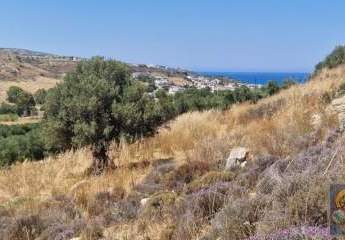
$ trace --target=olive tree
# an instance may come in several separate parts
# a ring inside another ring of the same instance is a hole
[[[44,104],[47,93],[47,90],[43,89],[38,89],[34,94],[34,98],[36,103],[39,104]]]
[[[96,173],[100,173],[105,168],[113,166],[113,162],[109,158],[107,153],[110,141],[118,142],[122,136],[133,140],[139,137],[155,133],[155,128],[160,122],[160,117],[156,112],[156,102],[148,96],[144,85],[130,79],[130,73],[126,65],[113,60],[105,60],[99,56],[88,60],[80,62],[74,71],[66,75],[63,82],[59,84],[51,91],[47,95],[45,106],[45,118],[44,122],[46,139],[46,143],[51,150],[64,150],[70,148],[76,148],[87,145],[91,145],[93,154],[94,164],[93,169]]]
[[[32,94],[25,91],[19,87],[15,86],[11,86],[7,92],[7,98],[8,102],[13,103],[17,106],[17,114],[26,116],[31,115],[33,111],[36,104],[34,98]]]

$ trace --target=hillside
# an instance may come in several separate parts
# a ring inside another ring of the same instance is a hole
[[[23,49],[9,48],[0,48],[0,102],[4,101],[6,97],[6,92],[10,86],[18,86],[32,93],[41,88],[48,89],[53,87],[60,81],[61,81],[64,75],[74,69],[76,65],[82,58],[74,57],[62,56]],[[186,78],[188,71],[169,68],[162,66],[154,66],[143,64],[128,64],[132,73],[159,78],[165,78],[170,83],[177,86],[181,86],[188,85],[189,83]]]
[[[6,96],[5,91],[11,86],[18,86],[32,93],[41,88],[48,89],[55,86],[62,78],[65,73],[71,71],[76,66],[77,60],[71,57],[62,57],[50,54],[21,49],[16,49],[0,48],[0,102],[4,101]]]
[[[118,148],[113,144],[110,155],[117,168],[97,177],[85,174],[92,161],[91,150],[86,148],[61,154],[55,157],[50,157],[41,162],[23,162],[0,172],[0,239],[71,239],[76,236],[80,239],[204,239],[266,239],[260,236],[268,236],[272,239],[289,239],[303,233],[306,239],[331,239],[327,230],[328,189],[330,183],[344,182],[345,135],[340,125],[341,118],[332,102],[341,100],[341,86],[344,82],[345,65],[339,65],[331,69],[323,68],[306,84],[293,86],[255,104],[239,104],[226,111],[212,111],[187,113],[172,121],[155,136],[141,140],[134,144],[128,144],[123,140]]]
[[[28,50],[20,49],[16,49],[0,48],[0,81],[13,81],[30,80],[34,80],[38,77],[59,78],[65,73],[72,70],[75,66],[78,58],[70,57],[66,57],[32,51]]]

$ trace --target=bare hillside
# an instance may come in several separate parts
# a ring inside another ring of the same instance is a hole
[[[26,51],[22,50],[23,51],[8,49],[0,49],[0,81],[8,80],[13,81],[34,80],[38,77],[59,78],[65,73],[72,70],[76,65],[77,61],[74,60],[74,58],[66,57],[61,57],[47,54],[45,55],[34,52],[30,55],[31,52],[27,50]]]
[[[41,88],[48,89],[53,87],[63,78],[64,74],[74,69],[79,59],[71,57],[62,57],[50,54],[21,49],[16,49],[0,48],[0,102],[4,101],[6,97],[6,92],[10,86],[18,86],[32,93]]]

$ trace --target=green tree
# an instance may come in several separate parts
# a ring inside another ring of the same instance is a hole
[[[24,90],[19,87],[15,86],[11,86],[7,91],[7,101],[11,103],[17,103],[19,96],[21,96],[24,92]]]
[[[9,103],[2,102],[0,106],[0,114],[17,114],[17,109],[16,105],[12,104],[7,104]]]
[[[335,49],[322,61],[318,63],[315,67],[315,69],[314,74],[315,74],[324,68],[332,68],[336,67],[341,64],[344,64],[345,62],[345,45],[342,45],[335,47]]]
[[[10,103],[14,103],[16,105],[18,114],[26,116],[31,115],[33,111],[36,104],[33,95],[16,86],[11,86],[7,92],[7,99]]]
[[[19,97],[17,102],[16,103],[18,114],[24,116],[29,116],[33,114],[35,109],[35,105],[36,105],[33,95],[29,93],[25,92],[23,92]]]
[[[39,89],[35,92],[34,96],[35,102],[38,104],[42,104],[40,105],[44,104],[46,96],[47,96],[47,91],[44,89]]]
[[[92,145],[92,150],[94,162],[93,169],[94,173],[100,173],[106,168],[113,165],[107,154],[110,141],[114,140],[118,143],[122,136],[126,137],[132,140],[142,136],[153,134],[156,126],[160,123],[160,119],[159,114],[157,114],[155,101],[146,94],[144,85],[130,80],[130,74],[128,68],[123,64],[116,61],[96,57],[78,64],[75,71],[66,75],[63,83],[57,85],[47,96],[45,106],[45,118],[44,123],[45,127],[46,143],[50,150],[61,150],[89,145]]]
[[[292,79],[287,79],[283,81],[283,84],[281,88],[283,89],[287,89],[291,87],[292,86],[297,84],[297,82]]]
[[[276,83],[278,82],[273,81],[269,81],[266,87],[267,94],[270,96],[271,96],[279,92],[280,90],[280,88],[278,84]]]

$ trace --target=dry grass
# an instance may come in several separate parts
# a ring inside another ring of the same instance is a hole
[[[237,146],[249,147],[252,155],[272,155],[283,158],[294,156],[309,144],[302,141],[310,134],[314,133],[314,138],[321,142],[325,134],[329,130],[337,127],[337,118],[327,107],[330,99],[343,81],[345,66],[336,69],[323,72],[313,80],[304,85],[292,87],[272,97],[260,101],[254,105],[246,103],[234,106],[226,112],[214,111],[196,112],[184,114],[169,124],[169,128],[162,128],[156,136],[130,145],[123,141],[118,148],[114,144],[110,151],[110,156],[118,167],[117,169],[99,176],[87,176],[83,173],[90,166],[91,158],[91,151],[87,148],[67,152],[57,156],[48,158],[41,162],[28,162],[17,164],[9,169],[0,171],[0,205],[4,206],[14,214],[22,212],[36,213],[41,203],[55,196],[64,195],[73,199],[82,210],[86,213],[97,195],[102,192],[116,192],[120,187],[128,197],[136,185],[143,181],[152,168],[145,163],[151,163],[156,159],[171,157],[177,165],[176,170],[184,166],[203,163],[213,166],[208,170],[215,170],[226,157],[232,147]],[[119,224],[113,227],[114,231],[109,230],[109,236],[123,236],[123,239],[139,239],[139,235],[155,239],[170,238],[171,223],[168,218],[162,222],[138,221]],[[203,227],[208,225],[207,221],[196,225],[191,236],[195,236],[201,232]],[[313,119],[316,114],[320,120],[316,125]],[[205,172],[190,180],[197,181]],[[181,179],[189,174],[182,173]],[[229,208],[230,212],[237,209]],[[181,181],[185,184],[191,181]]]
[[[134,156],[147,156],[152,155],[150,148],[144,147],[146,143],[139,143],[129,146],[125,143],[122,143],[120,149],[113,148],[110,152],[118,166],[122,166],[115,170],[100,176],[89,177],[85,175],[85,172],[92,162],[92,158],[91,151],[87,148],[66,152],[56,157],[50,157],[41,162],[26,162],[12,166],[10,169],[0,171],[0,190],[2,194],[0,196],[0,204],[5,204],[14,199],[34,199],[43,201],[53,196],[65,194],[73,196],[77,196],[87,194],[86,198],[91,199],[96,193],[113,189],[120,186],[127,192],[146,175],[147,169],[126,167],[132,162],[139,162],[143,160]]]
[[[6,125],[10,125],[27,124],[37,123],[39,122],[43,119],[42,118],[41,116],[31,116],[27,117],[20,117],[16,120],[12,121],[0,121],[0,124]]]
[[[113,149],[110,153],[116,163],[120,165],[133,161],[152,160],[155,155],[163,153],[172,156],[182,153],[187,154],[193,152],[197,146],[201,144],[202,148],[209,144],[216,148],[221,144],[212,144],[212,141],[220,140],[228,147],[222,151],[227,151],[231,146],[240,145],[248,146],[254,153],[286,155],[291,153],[291,145],[298,137],[306,134],[312,130],[311,118],[312,114],[321,114],[323,119],[322,128],[334,126],[337,122],[332,115],[326,111],[326,104],[321,100],[324,94],[334,91],[341,82],[337,77],[328,81],[312,81],[304,86],[295,86],[275,96],[261,101],[257,105],[243,104],[239,105],[224,113],[218,111],[194,112],[181,115],[169,125],[169,129],[162,129],[156,137],[131,145],[122,143],[119,150]],[[91,159],[90,150],[84,149],[73,152],[67,152],[55,158],[49,158],[42,162],[18,164],[10,169],[0,172],[0,189],[4,190],[14,196],[37,196],[37,192],[47,196],[55,191],[60,192],[66,192],[74,184],[84,179],[78,175],[78,167]],[[268,104],[275,104],[280,98],[285,100],[285,107],[276,111],[272,116],[255,118],[249,114],[256,110],[265,111],[262,107]],[[112,179],[112,174],[87,180],[97,185]],[[120,175],[124,174],[137,175],[128,173],[116,173],[116,179],[125,179],[125,183],[128,179]],[[210,153],[216,149],[209,149]]]
[[[170,154],[178,152],[182,152],[196,160],[203,158],[210,161],[221,158],[228,153],[230,148],[238,145],[247,146],[255,154],[269,154],[281,156],[286,156],[297,151],[297,139],[304,136],[319,128],[321,138],[328,129],[335,127],[337,123],[335,115],[327,110],[328,103],[324,96],[332,95],[342,82],[342,75],[337,78],[333,78],[327,81],[313,81],[301,86],[295,86],[272,97],[265,99],[254,105],[246,103],[234,106],[232,109],[224,113],[216,111],[196,112],[188,113],[179,117],[170,124],[170,129],[162,130],[159,135],[155,138],[157,147],[161,149],[164,153]],[[319,116],[320,122],[318,126],[314,126],[313,119],[314,114]]]
[[[156,138],[156,143],[158,148],[163,152],[169,154],[177,152],[187,152],[195,147],[195,144],[200,141],[206,137],[212,137],[216,138],[224,129],[225,131],[225,125],[221,124],[222,113],[217,111],[206,111],[202,113],[196,112],[187,113],[180,116],[169,125],[169,129],[163,129],[160,133]]]
[[[35,93],[38,89],[49,89],[53,87],[62,80],[59,79],[43,77],[39,76],[41,77],[36,77],[32,80],[21,80],[15,81],[5,80],[1,80],[0,89],[0,103],[6,100],[7,95],[6,92],[11,86],[17,86],[31,93]]]

